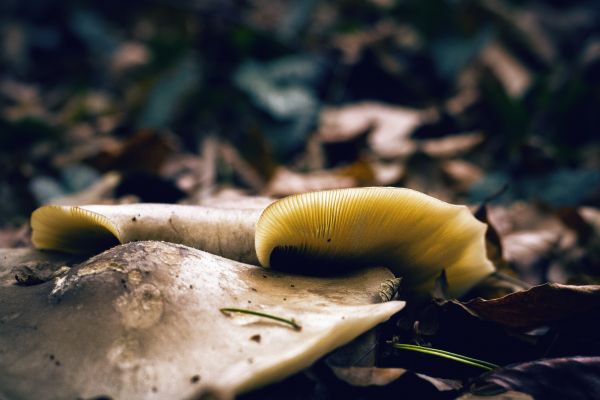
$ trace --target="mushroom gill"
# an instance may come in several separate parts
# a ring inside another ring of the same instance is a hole
[[[485,237],[486,225],[476,220],[465,206],[453,205],[413,190],[402,188],[371,187],[334,190],[308,193],[288,197],[273,203],[264,210],[257,224],[255,238],[256,253],[261,264],[268,267],[299,270],[312,274],[326,274],[354,266],[381,265],[388,267],[396,274],[403,277],[403,286],[419,291],[431,291],[435,278],[445,269],[451,296],[459,296],[467,291],[475,284],[494,270],[492,263],[486,258]]]

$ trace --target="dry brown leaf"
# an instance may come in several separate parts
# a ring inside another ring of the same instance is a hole
[[[433,139],[423,140],[419,142],[419,149],[431,157],[444,158],[458,157],[472,150],[477,146],[482,143],[485,138],[484,134],[480,132],[474,132],[472,133],[465,133],[456,135],[452,135],[437,139]]]
[[[376,185],[381,186],[397,186],[405,174],[406,168],[404,164],[400,162],[393,162],[389,163],[381,162],[372,162],[370,164],[374,177],[374,181]]]
[[[447,160],[442,162],[440,166],[444,174],[453,184],[456,191],[461,192],[466,192],[472,185],[481,180],[484,176],[484,172],[481,168],[474,164],[464,160],[457,159],[455,160]]]
[[[121,174],[114,172],[108,172],[86,189],[80,192],[65,196],[52,199],[48,204],[75,205],[98,204],[118,204],[119,200],[114,198],[114,191],[121,181]]]
[[[503,237],[502,242],[504,256],[507,261],[513,264],[523,277],[531,279],[537,275],[540,264],[549,263],[561,242],[561,238],[558,233],[544,230],[536,230],[534,231],[520,231],[512,233]],[[542,278],[538,276],[538,279]]]
[[[337,189],[354,187],[358,185],[357,179],[349,175],[345,175],[338,170],[320,171],[305,173],[300,173],[294,172],[284,167],[279,167],[263,193],[268,196],[280,197],[295,194],[328,189]]]
[[[139,42],[133,41],[129,41],[121,44],[111,56],[111,66],[112,70],[118,73],[121,73],[127,70],[144,65],[150,60],[150,55],[146,46]]]
[[[353,386],[384,386],[394,381],[407,372],[405,369],[397,368],[358,367],[330,367],[337,378]]]
[[[574,357],[548,358],[511,365],[491,372],[480,377],[473,382],[470,388],[471,393],[482,396],[462,396],[460,400],[490,399],[515,400],[546,399],[567,399],[574,400],[595,399],[600,396],[600,387],[597,376],[600,372],[600,357],[590,357],[578,356]],[[485,396],[493,393],[493,397]]]
[[[340,107],[327,107],[322,111],[318,134],[320,139],[325,142],[330,141],[345,141],[369,131],[367,140],[370,148],[378,155],[385,158],[405,157],[415,152],[416,145],[410,137],[411,133],[426,121],[435,117],[431,112],[401,107],[396,107],[374,102],[366,102]]]
[[[514,57],[510,54],[508,50],[498,42],[491,42],[483,51],[481,55],[481,60],[484,65],[490,69],[501,83],[509,96],[516,98],[520,98],[525,93],[532,83],[532,76],[529,70]]]
[[[555,284],[553,282],[537,286],[525,291],[516,292],[497,299],[485,300],[478,298],[462,304],[466,309],[483,319],[495,322],[508,327],[523,329],[529,329],[592,311],[600,309],[600,285],[588,285],[580,286]]]

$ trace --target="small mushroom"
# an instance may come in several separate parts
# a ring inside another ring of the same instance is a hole
[[[403,278],[403,287],[422,292],[432,290],[435,278],[445,269],[450,296],[459,296],[467,291],[475,284],[494,270],[492,263],[486,258],[485,237],[486,225],[476,220],[465,206],[452,205],[416,191],[403,188],[371,187],[315,192],[291,196],[273,203],[264,210],[256,226],[256,253],[261,264],[266,267],[300,270],[312,274],[323,274],[355,266],[384,265]]]
[[[164,242],[146,241],[117,246],[74,267],[63,277],[33,286],[0,286],[0,398],[56,399],[79,398],[152,399],[200,398],[209,392],[213,398],[228,398],[284,378],[307,367],[322,356],[372,328],[403,308],[405,302],[395,301],[381,303],[378,295],[380,283],[393,275],[386,268],[375,268],[328,279],[287,274],[240,263],[184,246]],[[223,314],[222,308],[246,309],[292,320],[301,326],[299,330],[272,319],[240,313]],[[248,338],[258,334],[261,341],[249,343]]]
[[[229,208],[158,204],[98,205],[72,206],[50,205],[41,207],[34,211],[31,218],[32,234],[32,243],[37,249],[55,250],[75,254],[91,254],[100,252],[116,245],[143,240],[159,240],[182,244],[235,260],[254,264],[258,264],[254,249],[254,228],[261,211],[267,203],[263,201],[247,208]]]

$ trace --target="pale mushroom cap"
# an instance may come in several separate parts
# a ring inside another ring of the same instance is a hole
[[[452,205],[413,190],[401,188],[372,187],[335,190],[309,193],[287,197],[272,204],[264,210],[257,224],[255,245],[258,258],[263,266],[284,267],[292,263],[310,273],[320,272],[315,270],[332,267],[382,265],[389,267],[398,275],[403,277],[406,285],[418,290],[428,290],[432,288],[434,279],[442,270],[446,270],[450,293],[457,296],[468,290],[478,281],[493,271],[494,267],[487,258],[485,248],[485,237],[486,225],[476,220],[465,206]]]
[[[34,286],[0,286],[0,399],[42,399],[55,400],[83,398],[145,399],[200,399],[208,391],[227,398],[282,379],[307,367],[321,357],[388,319],[403,308],[404,301],[380,302],[380,284],[393,276],[386,268],[374,268],[327,279],[287,274],[237,262],[187,247],[164,242],[146,241],[117,246],[74,267],[63,277]],[[249,309],[295,320],[302,327],[299,331],[273,320],[241,314],[223,314],[219,309],[228,307]]]

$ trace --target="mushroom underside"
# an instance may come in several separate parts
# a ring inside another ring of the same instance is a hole
[[[351,266],[384,265],[403,278],[405,288],[418,292],[427,292],[433,288],[435,279],[445,269],[450,295],[459,297],[495,269],[487,257],[485,245],[486,226],[475,218],[465,206],[453,205],[416,191],[404,188],[371,187],[333,190],[300,194],[281,199],[268,206],[261,215],[256,226],[256,253],[261,264],[278,269],[294,267],[315,274],[330,274]]]

